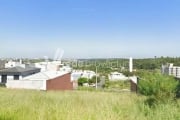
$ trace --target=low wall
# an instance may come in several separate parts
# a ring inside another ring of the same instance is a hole
[[[12,88],[27,89],[31,89],[42,90],[46,90],[46,81],[44,80],[7,80],[6,87],[8,88]]]

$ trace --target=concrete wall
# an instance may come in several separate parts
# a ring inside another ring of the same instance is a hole
[[[11,88],[26,89],[31,89],[42,90],[46,90],[46,81],[44,80],[7,80],[6,86],[7,88]]]
[[[66,74],[62,76],[52,79],[46,81],[46,86],[47,90],[73,90],[73,82],[71,82],[71,74],[69,73],[67,74]]]

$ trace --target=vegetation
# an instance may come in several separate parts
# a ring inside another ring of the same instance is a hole
[[[117,90],[128,89],[129,91],[130,87],[130,82],[128,81],[106,81],[105,85],[105,89],[109,89],[119,91]]]
[[[1,98],[0,101],[1,105],[0,110],[0,120],[73,120],[131,120],[176,120],[180,119],[179,109],[180,102],[174,103],[169,102],[166,104],[159,104],[156,108],[152,109],[145,105],[143,101],[147,98],[145,97],[134,94],[121,92],[120,93],[108,92],[100,92],[78,91],[64,91],[58,92],[54,91],[46,92],[41,91],[21,90],[13,90],[4,88],[0,88],[0,94]]]
[[[88,81],[89,84],[96,83],[96,76],[93,76],[91,80],[90,78]],[[97,83],[101,82],[100,81],[100,77],[97,77]]]
[[[88,79],[86,78],[82,78],[84,77],[78,79],[78,84],[79,86],[83,86],[84,83],[88,83]]]
[[[96,83],[96,76],[94,76],[90,79],[84,78],[83,77],[78,79],[78,84],[79,86],[83,86],[84,83],[93,84],[91,83]],[[100,82],[100,77],[97,77],[97,83]]]
[[[170,101],[175,100],[177,87],[178,86],[178,82],[171,76],[162,75],[158,73],[147,72],[142,75],[141,75],[138,87],[140,89],[138,89],[140,93],[146,96],[148,96],[147,100],[146,100],[149,105],[158,104],[156,103],[162,102],[160,103],[165,103],[170,100]]]
[[[113,58],[115,59],[93,59],[79,60],[75,62],[77,63],[68,63],[66,64],[70,64],[74,69],[91,70],[95,71],[97,65],[98,72],[101,75],[107,76],[107,74],[114,71],[123,72],[128,75],[130,75],[131,74],[127,72],[129,67],[129,59],[117,58],[118,59]],[[133,68],[137,70],[153,70],[160,69],[162,64],[170,63],[174,63],[174,65],[180,66],[180,57],[171,58],[169,57],[157,57],[155,56],[154,58],[138,59],[134,59],[133,62]]]

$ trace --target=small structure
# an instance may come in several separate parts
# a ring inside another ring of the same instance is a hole
[[[117,72],[112,72],[112,73],[108,75],[109,80],[112,81],[124,80],[128,80],[128,77],[127,77],[121,73]]]
[[[40,72],[40,69],[39,68],[29,67],[18,67],[20,66],[6,69],[0,70],[0,83],[6,83],[8,79],[9,80],[20,80],[27,76]]]
[[[132,77],[130,77],[130,88],[131,92],[137,92],[138,90],[138,77],[134,76]]]

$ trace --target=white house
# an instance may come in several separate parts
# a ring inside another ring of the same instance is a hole
[[[6,63],[5,64],[5,68],[11,68],[19,66],[22,67],[26,65],[24,64],[22,64],[22,60],[21,60],[18,62],[16,62],[11,60]]]
[[[73,82],[71,80],[70,73],[66,72],[56,71],[43,71],[45,72],[41,72],[22,78],[24,79],[18,80],[7,80],[6,86],[8,87],[6,88],[14,88],[27,89],[44,90],[72,90],[74,87]]]
[[[89,79],[92,79],[93,76],[96,76],[96,73],[94,71],[84,70],[85,71],[81,70],[73,70],[71,74],[71,79],[73,80],[77,80],[82,77]]]
[[[124,80],[128,80],[128,77],[127,77],[121,73],[117,72],[113,72],[109,74],[108,77],[110,81]]]
[[[96,73],[93,71],[86,70],[84,71],[83,72],[82,77],[90,79],[92,79],[92,77],[96,76]]]
[[[0,70],[0,83],[4,83],[4,85],[7,81],[8,80],[20,80],[27,76],[40,72],[40,69],[39,68],[29,67],[22,67],[19,66],[15,67],[6,69]]]

